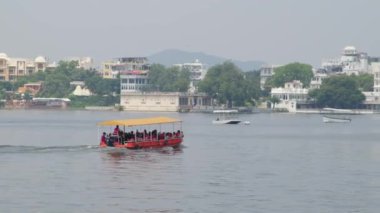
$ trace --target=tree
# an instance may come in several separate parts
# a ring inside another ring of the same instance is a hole
[[[272,87],[283,87],[286,82],[290,82],[294,80],[298,80],[302,82],[305,87],[308,87],[313,76],[312,67],[311,65],[299,63],[291,63],[284,66],[279,67],[274,69],[274,75],[269,79],[268,84]]]
[[[256,105],[255,100],[259,99],[260,95],[261,95],[260,82],[260,72],[258,71],[249,71],[251,72],[247,72],[243,75],[245,76],[246,88],[246,93],[247,99],[246,101],[252,105]]]
[[[321,107],[328,107],[348,109],[351,108],[357,108],[365,99],[365,97],[359,89],[357,83],[352,77],[344,75],[339,76],[333,76],[323,80],[322,84],[320,89],[316,89],[309,92],[309,96],[315,99],[317,105]]]
[[[199,90],[205,92],[222,104],[226,104],[228,107],[232,107],[233,104],[240,106],[244,105],[247,100],[252,100],[253,98],[257,98],[257,93],[256,91],[259,86],[259,82],[257,80],[254,75],[250,74],[244,75],[243,73],[236,65],[229,61],[216,65],[209,69],[204,79],[200,82],[199,86]]]
[[[268,100],[272,105],[272,109],[274,109],[276,104],[280,103],[280,99],[276,96],[271,96]]]
[[[351,76],[356,82],[358,86],[361,91],[373,91],[374,79],[374,78],[373,74],[362,74],[358,75],[353,75]]]
[[[63,73],[53,73],[47,77],[43,84],[43,88],[41,92],[38,94],[42,97],[54,97],[58,98],[67,97],[70,92],[70,79]]]
[[[171,67],[167,68],[160,64],[153,64],[150,68],[149,75],[148,75],[150,87],[145,89],[149,91],[173,92],[185,92],[188,90],[190,82],[190,75],[189,71],[185,70],[181,70],[177,67]]]

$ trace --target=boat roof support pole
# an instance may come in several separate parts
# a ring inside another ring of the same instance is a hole
[[[97,138],[99,139],[100,138],[99,133],[100,127],[98,125],[97,132]]]

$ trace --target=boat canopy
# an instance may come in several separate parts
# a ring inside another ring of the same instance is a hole
[[[117,125],[122,126],[126,126],[130,127],[134,126],[151,125],[158,124],[173,123],[180,122],[182,121],[174,118],[166,117],[152,117],[150,118],[133,119],[121,120],[109,120],[98,123],[97,125],[102,126],[115,126]]]

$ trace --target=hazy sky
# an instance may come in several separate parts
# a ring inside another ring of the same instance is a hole
[[[345,45],[353,45],[372,56],[380,56],[380,1],[350,0],[26,0],[0,0],[0,52],[5,52],[11,57],[33,57],[40,55],[55,59],[71,56],[90,56],[98,60],[124,56],[146,56],[168,48],[172,48],[190,51],[199,51],[232,59],[249,60],[263,60],[274,65],[297,61],[319,65],[322,58],[338,56]]]

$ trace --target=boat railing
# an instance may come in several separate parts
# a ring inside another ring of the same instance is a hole
[[[153,136],[137,137],[132,138],[128,139],[123,139],[125,138],[118,136],[114,136],[117,137],[119,141],[124,141],[124,143],[143,142],[147,142],[164,140],[168,140],[172,139],[183,138],[184,136],[182,131],[179,133],[168,135],[166,133],[162,133],[157,136]]]

